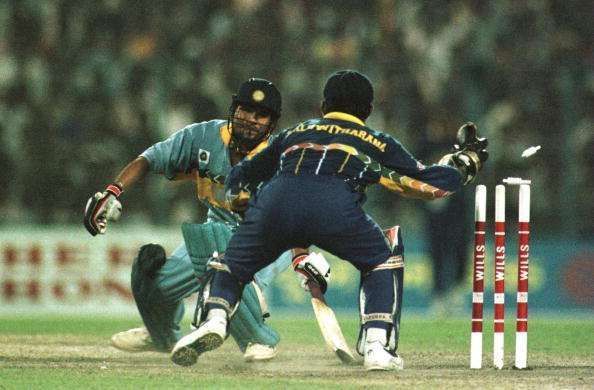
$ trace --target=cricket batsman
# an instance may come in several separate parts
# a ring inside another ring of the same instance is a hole
[[[268,80],[252,78],[242,84],[232,99],[228,119],[217,119],[188,125],[165,140],[154,144],[124,168],[104,191],[90,198],[85,209],[84,225],[92,236],[105,233],[108,221],[117,219],[121,210],[120,195],[149,173],[164,175],[168,180],[191,179],[196,182],[197,197],[208,207],[208,221],[203,224],[183,223],[182,228],[184,241],[168,258],[160,245],[150,244],[142,246],[132,267],[131,285],[134,298],[145,326],[114,334],[111,341],[116,348],[126,351],[144,351],[151,350],[169,352],[181,337],[180,324],[184,314],[183,299],[202,290],[207,271],[206,262],[215,254],[224,252],[233,231],[241,218],[233,212],[225,198],[224,181],[233,166],[264,148],[281,115],[281,95],[277,88]],[[274,358],[279,335],[263,321],[268,312],[261,289],[266,288],[275,276],[291,265],[292,255],[290,251],[278,255],[274,262],[254,276],[253,282],[243,288],[243,298],[228,329],[248,361],[260,361]],[[302,263],[307,264],[307,256],[297,250],[305,259]],[[247,202],[247,197],[237,203]]]
[[[393,137],[366,126],[365,121],[372,112],[373,88],[367,77],[355,71],[345,70],[331,74],[323,90],[322,118],[308,120],[281,132],[258,154],[234,167],[226,182],[229,201],[233,204],[238,201],[240,192],[251,189],[254,183],[267,182],[251,200],[243,221],[232,237],[224,256],[211,264],[216,271],[208,287],[208,295],[198,329],[179,340],[173,349],[171,357],[175,364],[192,365],[200,354],[219,347],[227,335],[230,321],[236,313],[243,292],[257,273],[289,248],[315,245],[349,262],[360,271],[360,296],[361,328],[357,349],[363,357],[366,370],[397,370],[403,368],[403,361],[396,351],[400,295],[397,271],[402,265],[380,228],[362,209],[366,187],[378,183],[402,195],[424,199],[434,199],[447,196],[473,180],[487,159],[487,140],[476,137],[476,127],[469,122],[459,129],[457,149],[443,157],[439,164],[426,166],[419,162]]]

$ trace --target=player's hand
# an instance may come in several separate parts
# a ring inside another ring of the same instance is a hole
[[[321,253],[314,253],[297,255],[292,261],[293,269],[301,280],[301,285],[305,291],[309,291],[308,281],[312,281],[319,285],[322,293],[326,292],[329,279],[330,279],[330,265]]]
[[[104,234],[107,228],[107,221],[117,221],[121,214],[122,206],[118,199],[118,198],[123,191],[119,185],[115,184],[109,184],[104,192],[98,192],[88,199],[85,209],[83,222],[86,229],[93,236],[100,234]]]

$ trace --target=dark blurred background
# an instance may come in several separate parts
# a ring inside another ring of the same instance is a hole
[[[231,94],[249,76],[269,78],[280,87],[284,99],[282,127],[319,114],[322,84],[331,72],[350,67],[366,73],[376,86],[375,110],[368,124],[391,133],[425,163],[434,162],[452,146],[456,130],[464,121],[473,120],[491,143],[489,161],[478,182],[492,186],[508,175],[532,179],[532,216],[537,232],[591,240],[594,235],[594,3],[590,1],[518,1],[514,0],[474,1],[309,1],[241,0],[229,1],[1,0],[0,11],[0,226],[67,224],[79,224],[86,198],[106,185],[124,165],[152,144],[191,122],[226,117]],[[192,185],[170,185],[162,178],[148,180],[124,195],[124,223],[178,224],[181,220],[200,217],[204,211],[195,204]],[[369,210],[382,224],[399,223],[412,230],[424,228],[421,202],[401,199],[381,189],[370,190]],[[542,145],[542,150],[528,160],[520,158],[521,151],[532,145]],[[472,188],[467,188],[467,207],[472,209]]]

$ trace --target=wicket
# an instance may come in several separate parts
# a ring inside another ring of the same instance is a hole
[[[518,226],[518,263],[517,304],[515,358],[515,367],[519,369],[527,368],[527,335],[528,313],[528,286],[530,219],[530,182],[525,180],[511,181],[503,181],[509,185],[519,185]],[[473,267],[472,322],[470,361],[470,369],[480,369],[482,365],[482,344],[484,289],[484,282],[486,258],[485,251],[487,188],[483,185],[478,185],[476,189],[475,202],[475,233]],[[506,250],[505,235],[505,185],[497,185],[495,189],[495,219],[494,233],[495,251],[494,274],[494,325],[493,364],[495,368],[502,369],[504,365],[504,328],[505,306],[505,254]]]

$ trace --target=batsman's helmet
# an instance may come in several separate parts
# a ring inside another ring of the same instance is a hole
[[[237,93],[232,96],[232,102],[231,111],[234,112],[238,105],[242,104],[250,106],[260,107],[269,111],[274,122],[280,118],[282,102],[281,95],[279,91],[273,83],[267,80],[258,78],[251,78],[245,82],[242,83]]]
[[[268,80],[256,78],[251,78],[241,85],[237,93],[233,95],[228,118],[229,129],[232,127],[230,147],[246,154],[253,150],[256,146],[269,137],[276,127],[281,114],[281,107],[282,103],[280,91]],[[241,105],[245,109],[249,109],[263,112],[266,116],[270,114],[270,122],[267,126],[259,128],[253,123],[240,119],[235,116],[237,107]]]

